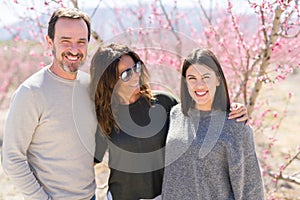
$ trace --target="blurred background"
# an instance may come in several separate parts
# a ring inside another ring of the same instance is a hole
[[[300,121],[299,117],[300,109],[300,91],[299,87],[300,79],[299,69],[300,65],[300,11],[299,0],[192,0],[188,1],[180,0],[88,0],[0,0],[0,57],[1,61],[0,70],[0,153],[3,136],[3,129],[11,95],[21,82],[38,70],[51,62],[51,53],[47,47],[45,40],[48,20],[54,10],[60,7],[76,7],[88,13],[91,18],[93,31],[88,53],[88,58],[83,69],[88,72],[90,59],[96,49],[99,45],[111,42],[119,42],[124,43],[136,50],[145,62],[151,74],[151,86],[155,89],[166,90],[179,97],[179,88],[180,70],[183,59],[192,49],[201,46],[210,48],[217,56],[225,72],[230,92],[231,101],[243,103],[247,106],[250,118],[250,124],[253,126],[257,152],[262,169],[267,199],[300,199]],[[22,199],[22,197],[0,168],[0,199]],[[106,182],[109,171],[106,162],[95,166],[98,187],[97,192],[97,199],[104,199],[103,195],[106,190]]]

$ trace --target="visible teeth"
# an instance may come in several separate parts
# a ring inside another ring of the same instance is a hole
[[[68,59],[73,61],[77,60],[77,57],[67,57]]]
[[[196,92],[196,94],[202,96],[206,94],[206,92]]]

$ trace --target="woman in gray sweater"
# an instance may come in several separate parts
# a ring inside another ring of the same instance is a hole
[[[234,199],[257,200],[264,199],[264,189],[258,160],[255,152],[255,148],[252,130],[250,126],[228,119],[228,115],[230,108],[230,103],[226,81],[222,70],[220,64],[214,54],[209,49],[196,49],[190,53],[183,63],[181,83],[181,103],[173,107],[171,111],[170,122],[170,126],[166,143],[166,155],[165,159],[166,166],[164,175],[162,197],[167,200],[183,199],[223,200]]]

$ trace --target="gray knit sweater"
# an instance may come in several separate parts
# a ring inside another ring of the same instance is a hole
[[[93,162],[95,147],[95,135],[97,124],[93,103],[89,97],[88,88],[90,79],[88,74],[81,71],[78,72],[76,80],[67,80],[59,77],[50,72],[49,67],[45,67],[26,80],[15,92],[10,105],[10,109],[5,124],[2,154],[2,164],[4,171],[8,174],[11,181],[17,186],[19,191],[23,193],[25,199],[36,200],[45,200],[49,198],[56,200],[77,199],[90,199],[95,193],[96,188]]]
[[[171,115],[171,121],[166,146],[166,166],[164,176],[162,196],[166,200],[193,200],[197,199],[210,200],[229,200],[233,199],[246,200],[259,200],[264,199],[263,184],[259,165],[256,154],[252,130],[250,126],[247,126],[242,123],[238,123],[234,120],[228,120],[225,112],[216,111],[206,112],[193,110],[189,113],[189,117],[184,116],[181,110],[180,104],[172,108]]]

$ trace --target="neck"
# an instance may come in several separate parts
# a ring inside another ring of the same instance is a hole
[[[53,63],[50,67],[51,68],[49,68],[51,72],[60,77],[68,80],[75,80],[77,75],[77,72],[71,73],[66,72],[61,68],[63,67],[57,66],[59,65]]]
[[[129,100],[129,102],[130,104],[135,102],[140,98],[141,94],[139,92],[137,93],[132,96],[131,97]]]

